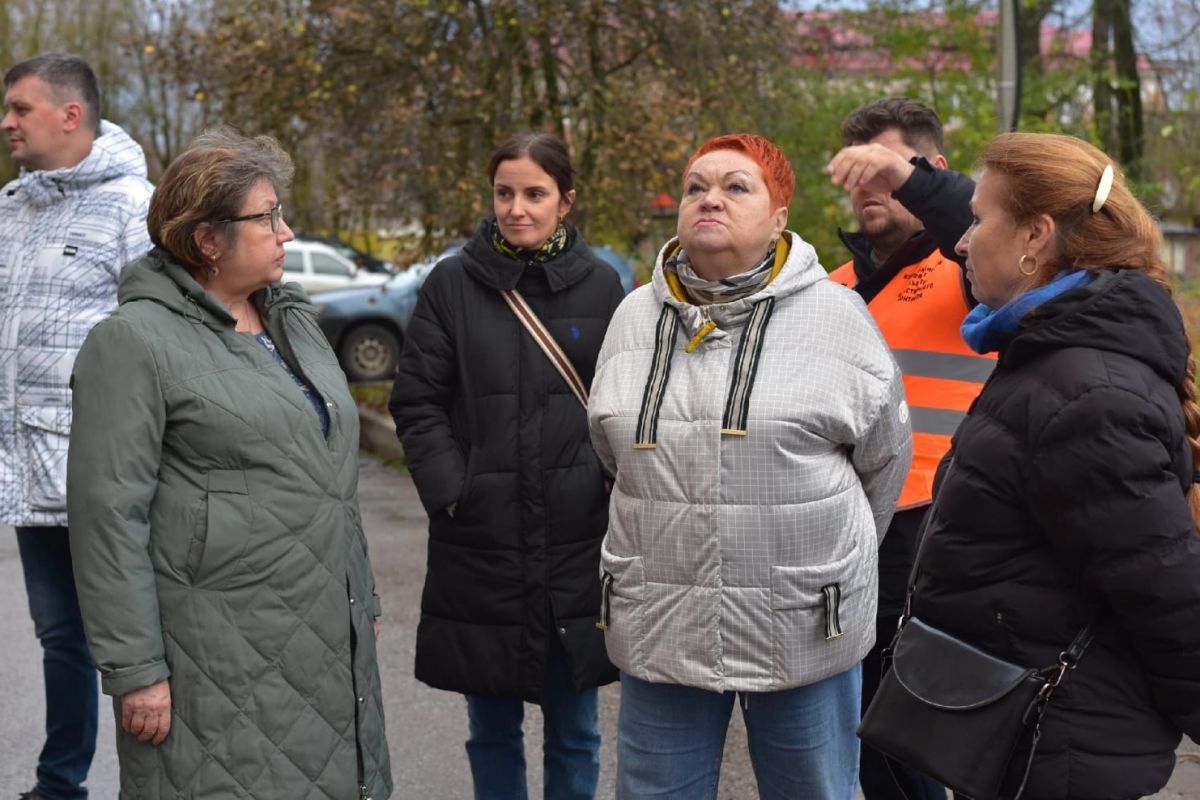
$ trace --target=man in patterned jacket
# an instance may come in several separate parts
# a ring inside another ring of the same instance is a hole
[[[39,758],[35,789],[20,796],[28,800],[73,800],[88,796],[83,785],[94,753],[97,724],[97,676],[85,642],[76,594],[66,525],[65,470],[72,409],[68,382],[76,355],[91,327],[116,309],[117,276],[125,263],[145,253],[150,246],[145,220],[151,190],[143,151],[121,128],[101,119],[97,80],[88,64],[74,55],[43,54],[17,64],[4,75],[5,101],[1,130],[21,173],[0,191],[0,523],[15,526],[34,629],[43,649],[47,738]]]

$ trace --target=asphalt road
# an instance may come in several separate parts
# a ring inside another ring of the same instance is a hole
[[[396,785],[394,800],[454,800],[471,797],[468,769],[462,745],[466,735],[465,705],[460,695],[433,690],[413,680],[411,669],[419,598],[425,563],[425,517],[409,478],[370,459],[362,460],[360,501],[385,614],[385,625],[380,644],[388,733]],[[31,787],[43,725],[43,692],[40,674],[40,653],[29,618],[13,530],[0,526],[0,671],[0,800],[6,800]],[[757,797],[739,716],[735,711],[727,742],[720,793],[721,800],[751,800]],[[100,742],[89,782],[93,799],[110,800],[116,797],[117,775],[110,704],[102,701]],[[618,687],[602,689],[601,720],[604,735],[600,798],[613,797],[615,729]],[[1181,763],[1167,789],[1155,796],[1156,800],[1200,800],[1200,763]],[[527,751],[530,755],[530,797],[541,797],[540,711],[527,705]],[[1196,746],[1186,742],[1185,749],[1196,752]]]

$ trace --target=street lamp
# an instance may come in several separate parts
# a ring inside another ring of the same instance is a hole
[[[1017,130],[1019,120],[1021,85],[1020,43],[1019,26],[1020,0],[999,0],[999,29],[997,33],[997,129],[1000,134]]]

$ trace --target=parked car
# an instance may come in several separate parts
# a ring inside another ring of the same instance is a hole
[[[318,322],[338,357],[343,370],[350,381],[375,381],[391,379],[394,375],[405,333],[415,307],[419,290],[427,276],[441,260],[459,251],[466,240],[453,243],[435,257],[413,265],[378,286],[324,292],[312,297],[320,310]],[[609,246],[592,249],[616,271],[627,294],[638,284],[630,263]]]
[[[625,293],[627,294],[641,284],[636,276],[632,264],[610,246],[591,247],[592,252],[610,265],[618,275]]]
[[[284,281],[295,281],[311,294],[327,290],[378,285],[389,279],[387,274],[367,272],[359,269],[355,264],[327,245],[309,241],[294,240],[284,243],[285,258],[284,263]]]
[[[396,274],[399,270],[392,262],[381,259],[370,254],[341,239],[331,236],[325,236],[298,231],[294,232],[296,240],[323,244],[331,248],[347,259],[356,264],[361,270],[389,275]]]
[[[461,249],[463,243],[458,241],[433,258],[413,265],[376,286],[324,292],[312,297],[320,311],[318,322],[338,357],[343,370],[350,381],[371,381],[388,380],[394,376],[405,331],[414,310],[420,286],[439,261]]]

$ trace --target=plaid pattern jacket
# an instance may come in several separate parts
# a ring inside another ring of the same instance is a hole
[[[117,126],[105,121],[89,155],[80,164],[59,170],[24,172],[0,191],[0,522],[11,525],[47,526],[66,525],[66,459],[71,420],[70,374],[78,351],[90,329],[116,309],[117,278],[123,265],[151,248],[145,221],[151,191],[143,149]]]
[[[728,303],[701,307],[684,302],[663,273],[661,253],[651,284],[635,291],[617,309],[598,360],[588,409],[593,445],[615,480],[602,556],[606,642],[609,657],[622,671],[649,682],[680,684],[712,691],[777,691],[812,683],[851,668],[874,643],[878,544],[886,530],[911,459],[911,433],[899,370],[859,296],[828,279],[811,247],[789,231],[781,245],[787,256],[774,279],[757,293]]]

